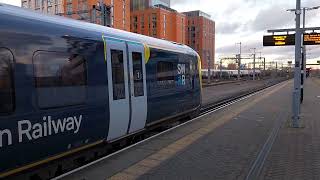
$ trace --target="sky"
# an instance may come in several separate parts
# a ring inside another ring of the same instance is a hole
[[[263,35],[267,35],[267,29],[291,28],[295,27],[295,14],[292,12],[288,12],[285,10],[295,8],[295,0],[171,0],[171,7],[179,11],[201,10],[211,15],[211,17],[216,23],[216,62],[221,57],[233,56],[239,52],[239,42],[243,43],[242,49],[244,56],[248,56],[253,53],[252,48],[257,48],[256,52],[260,52],[266,57],[268,61],[274,61],[285,62],[294,59],[294,47],[263,47],[262,43]],[[309,11],[307,12],[306,21],[307,27],[320,27],[320,8],[319,10]],[[307,59],[309,59],[308,63],[315,63],[317,59],[320,60],[320,46],[307,46]],[[307,7],[320,6],[320,0],[302,0],[302,6]]]
[[[256,52],[260,52],[266,57],[268,61],[274,61],[285,62],[294,59],[294,47],[262,47],[262,41],[263,35],[267,35],[267,29],[292,28],[295,26],[295,16],[293,12],[288,12],[285,10],[295,8],[295,0],[171,0],[171,8],[175,9],[180,12],[195,10],[200,10],[210,14],[212,19],[216,22],[216,63],[220,57],[224,57],[233,56],[239,52],[239,42],[242,42],[242,48],[243,56],[248,56],[253,53],[252,48],[257,48]],[[320,18],[320,8],[319,10],[309,11],[307,12],[306,21],[307,27],[320,27],[320,22],[316,20]],[[307,55],[308,63],[314,63],[318,60],[320,60],[320,46],[307,46]],[[302,6],[307,7],[320,6],[320,0],[302,0]],[[0,0],[2,2],[18,6],[21,6],[21,0]]]

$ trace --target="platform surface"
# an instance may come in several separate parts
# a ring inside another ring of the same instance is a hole
[[[277,138],[267,159],[261,174],[260,179],[271,179],[306,180],[320,180],[320,78],[313,78],[306,81],[304,104],[302,104],[301,113],[302,128],[295,129],[288,127],[289,122],[283,123]]]
[[[308,79],[305,100],[302,110],[302,119],[306,128],[296,129],[289,128],[288,123],[291,116],[291,98],[293,83],[289,81],[284,82],[247,99],[221,110],[202,117],[188,124],[143,143],[74,173],[61,179],[142,179],[246,179],[251,172],[261,154],[275,129],[278,129],[271,147],[265,157],[262,161],[258,161],[261,165],[257,177],[261,179],[320,179],[320,124],[317,120],[320,116],[320,79]]]

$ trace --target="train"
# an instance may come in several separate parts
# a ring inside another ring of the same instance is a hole
[[[223,70],[212,69],[210,70],[211,78],[219,78],[221,77],[225,79],[237,78],[238,76],[238,70],[227,70],[223,69]],[[253,76],[253,70],[240,70],[240,76],[242,77],[246,77],[248,78]],[[208,69],[202,69],[201,72],[203,78],[207,79],[208,77]],[[257,69],[256,71],[255,69],[255,74],[258,78],[261,74],[261,70]]]
[[[52,174],[63,165],[57,160],[103,143],[110,144],[135,134],[147,131],[152,127],[179,117],[197,116],[201,107],[201,60],[198,54],[190,47],[177,43],[154,38],[60,16],[45,15],[25,9],[4,4],[0,4],[0,154],[0,178],[11,177],[17,174],[26,172],[33,168],[53,162],[58,162],[52,169]]]

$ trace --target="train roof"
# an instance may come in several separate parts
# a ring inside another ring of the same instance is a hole
[[[2,18],[14,17],[20,19],[27,19],[30,24],[36,21],[43,23],[49,23],[53,25],[63,26],[69,30],[71,29],[74,31],[80,30],[84,30],[95,34],[100,37],[103,35],[107,37],[115,38],[129,41],[138,42],[148,45],[148,46],[172,51],[183,52],[187,54],[197,55],[197,53],[191,48],[185,45],[160,39],[129,32],[100,25],[72,19],[60,16],[54,15],[48,15],[15,6],[0,3],[0,24]]]

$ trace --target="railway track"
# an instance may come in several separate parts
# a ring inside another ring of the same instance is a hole
[[[209,104],[202,108],[199,116],[196,117],[192,119],[187,120],[183,120],[178,124],[172,124],[172,126],[168,126],[160,131],[150,132],[150,134],[145,138],[132,143],[100,158],[86,164],[70,171],[60,175],[52,179],[57,180],[62,179],[67,176],[75,173],[90,166],[107,159],[113,156],[139,145],[143,143],[151,140],[157,137],[174,130],[182,126],[184,126],[197,120],[202,117],[203,117],[220,110],[232,105],[238,102],[242,101],[262,92],[284,81],[279,81],[274,83],[273,83],[266,86],[257,88],[249,91],[241,95],[234,97],[229,98],[225,100],[215,103]]]

